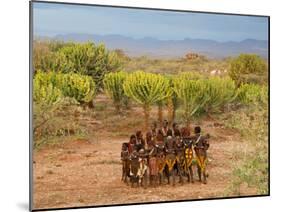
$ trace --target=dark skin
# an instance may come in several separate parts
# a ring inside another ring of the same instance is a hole
[[[133,134],[130,138],[130,140],[128,146],[129,153],[131,154],[135,146],[136,142],[136,136],[134,135]]]
[[[155,151],[155,152],[157,151],[153,149],[155,148],[155,144],[153,140],[152,139],[152,134],[153,133],[149,132],[146,134],[146,138],[147,148],[146,150],[147,154],[150,154],[148,158],[148,165],[149,163],[150,156],[151,158],[153,155],[152,155],[154,151]],[[152,184],[153,179],[151,178],[155,177],[150,175],[149,177],[150,179],[150,183]],[[154,154],[154,158],[156,155]]]
[[[153,159],[155,163],[155,161],[157,156],[157,150],[154,144],[150,150],[149,149],[148,158],[148,162],[149,164],[151,160],[151,163]],[[157,175],[151,175],[150,173],[149,177],[150,185],[154,187],[156,187]],[[150,165],[149,166],[150,168]]]
[[[146,165],[148,164],[148,154],[146,153],[145,152],[143,148],[141,153],[141,150],[138,155],[139,157],[139,163],[142,163]],[[148,176],[147,169],[144,174],[139,180],[140,181],[140,185],[144,187],[145,188],[147,188],[147,184]]]
[[[173,126],[173,136],[177,137],[181,137],[181,132],[180,132],[178,124],[174,123]]]
[[[158,163],[163,162],[161,161],[165,160],[165,150],[164,137],[161,130],[158,130],[158,132],[156,138],[156,146],[155,144],[156,150],[156,155]],[[159,173],[159,184],[161,185],[162,183],[163,173]]]
[[[191,148],[192,148],[193,143],[192,141],[192,137],[190,135],[190,128],[188,127],[184,127],[181,129],[181,133],[183,141],[185,147],[185,151]],[[186,173],[187,171],[186,175],[187,173],[188,182],[194,183],[193,177],[193,173],[192,162],[191,165],[188,167],[187,168]]]
[[[127,177],[129,176],[130,170],[129,156],[128,143],[123,143],[122,146],[121,154],[122,166],[122,182],[123,180],[126,184],[127,182]]]
[[[130,159],[130,169],[133,175],[131,177],[130,175],[131,187],[135,187],[134,186],[136,183],[138,187],[139,185],[139,180],[137,176],[137,174],[139,167],[139,158],[137,153],[135,149],[134,152],[131,154]]]
[[[153,140],[152,141],[153,136],[152,138],[152,134],[153,133],[149,132],[146,134],[146,138],[147,148],[148,150],[152,149],[155,144]]]
[[[165,149],[166,157],[166,158],[170,158],[172,160],[176,160],[175,155],[175,143],[172,137],[169,137],[167,141]],[[170,184],[170,174],[172,177],[173,182],[172,183],[174,187],[175,183],[175,170],[173,166],[171,170],[170,171],[168,167],[165,168],[167,168],[166,170],[167,172],[168,184]]]
[[[202,158],[204,162],[207,160],[207,150],[208,150],[210,145],[208,140],[210,137],[211,136],[207,134],[206,136],[201,136],[201,133],[199,132],[197,132],[195,136],[193,138],[194,144],[194,148],[196,156]],[[200,183],[201,181],[202,183],[202,175],[203,177],[203,183],[206,184],[207,182],[207,178],[208,176],[206,172],[206,168],[202,169],[202,166],[201,168],[197,162],[197,169]]]
[[[183,143],[181,139],[179,138],[181,137],[177,137],[175,143],[175,151],[177,158],[177,163],[176,163],[179,176],[179,183],[183,183],[184,170],[185,158],[184,154],[185,154],[184,152],[185,148]]]
[[[172,136],[172,131],[169,127],[169,123],[165,120],[163,123],[162,133],[164,137],[164,139],[165,141],[167,136]]]
[[[137,149],[138,151],[143,148],[145,147],[145,140],[143,139],[143,135],[141,131],[137,131],[136,136],[136,143]]]
[[[190,137],[187,137],[183,138],[184,149],[185,153],[185,157],[187,156],[186,153],[186,151],[192,151],[193,142],[192,141]],[[193,173],[192,162],[191,165],[188,167],[187,168],[186,173],[187,171],[186,175],[187,173],[188,182],[194,183],[193,177]],[[187,161],[186,162],[187,164]]]

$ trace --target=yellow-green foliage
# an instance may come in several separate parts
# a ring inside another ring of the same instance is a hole
[[[33,82],[34,86],[33,91],[33,95],[34,101],[40,103],[40,101],[54,101],[62,95],[66,97],[70,97],[75,99],[81,103],[85,102],[89,102],[94,99],[95,91],[95,84],[92,78],[88,76],[72,73],[65,74],[52,72],[43,72],[39,71],[35,74]]]
[[[44,104],[49,105],[57,102],[62,96],[61,90],[57,88],[55,84],[56,80],[56,74],[52,72],[48,73],[38,72],[35,76],[33,80],[33,100],[38,104]]]
[[[192,72],[188,71],[190,72],[183,72],[179,74],[180,78],[184,80],[197,80],[206,78],[205,76],[197,72]]]
[[[168,117],[169,123],[173,123],[176,115],[176,111],[180,104],[180,101],[175,91],[174,90],[174,76],[166,76],[169,81],[170,85],[169,88],[170,92],[170,96],[167,98],[166,102],[168,113]]]
[[[104,87],[107,95],[112,99],[117,111],[119,111],[122,104],[127,97],[124,92],[123,84],[128,74],[126,72],[120,71],[119,72],[111,73],[106,74],[103,81]]]
[[[70,74],[58,74],[59,84],[60,85],[58,85],[62,92],[64,96],[72,97],[81,103],[86,102],[86,103],[92,101],[95,95],[95,83],[91,77],[83,75],[72,73],[68,73]]]
[[[34,41],[33,60],[33,65],[35,73],[40,70],[46,72],[53,71],[57,72],[68,73],[72,72],[91,76],[94,80],[96,84],[96,88],[99,89],[102,85],[102,81],[105,74],[119,69],[121,65],[120,59],[116,52],[111,51],[107,50],[103,44],[97,45],[93,43],[89,42],[85,43],[75,43],[69,42],[65,43],[52,41],[53,42],[41,41]]]
[[[239,86],[244,83],[260,83],[262,84],[267,82],[267,66],[265,62],[260,56],[252,54],[241,54],[236,58],[231,61],[230,66],[229,75],[236,83]]]
[[[169,88],[169,80],[162,76],[158,74],[147,73],[142,71],[136,71],[135,73],[129,74],[124,83],[124,88],[125,94],[143,106],[144,110],[145,118],[145,127],[147,130],[148,126],[148,122],[149,116],[150,106],[155,103],[165,99],[170,95]]]
[[[208,112],[215,112],[219,110],[219,109],[227,104],[232,102],[236,97],[236,89],[235,82],[229,78],[211,77],[203,81],[205,81],[205,94],[207,98],[207,100],[204,106],[205,111]]]
[[[244,84],[240,86],[238,90],[238,100],[244,104],[246,105],[255,104],[267,104],[268,100],[268,90],[267,86],[262,86],[255,84]]]
[[[58,52],[61,65],[59,71],[65,72],[63,73],[73,72],[87,75],[92,76],[97,86],[100,87],[105,74],[114,71],[120,67],[120,62],[116,53],[108,51],[103,44],[97,45],[97,46],[93,43],[90,42],[86,43],[79,43],[71,45],[61,48]]]
[[[145,105],[151,105],[157,102],[166,98],[170,95],[169,88],[169,81],[164,77],[158,74],[146,73],[147,72],[137,71],[135,73],[129,74],[124,83],[124,86],[125,94],[132,98],[137,102],[140,104]]]
[[[205,93],[206,87],[206,86],[203,80],[193,80],[183,79],[181,75],[180,75],[174,79],[174,90],[178,97],[182,100],[185,112],[185,118],[187,122],[190,122],[190,118],[196,114],[203,107],[207,100]]]

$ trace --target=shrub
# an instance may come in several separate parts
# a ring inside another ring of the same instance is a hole
[[[239,86],[244,83],[263,83],[267,82],[267,66],[264,60],[259,56],[252,54],[241,54],[241,55],[231,61],[230,66],[229,75],[236,83]]]
[[[204,109],[207,113],[212,112],[216,112],[224,106],[232,102],[236,97],[236,88],[235,84],[233,80],[226,78],[212,77],[204,81],[206,86],[205,89],[205,94],[207,98],[207,100],[204,106]]]
[[[34,90],[33,96],[34,100],[38,103],[44,101],[44,98],[55,99],[56,96],[61,95],[65,97],[69,97],[73,98],[80,103],[87,103],[93,100],[95,93],[95,83],[91,77],[73,73],[63,74],[62,73],[50,72],[46,73],[39,71],[35,74],[33,82],[34,86],[33,92]]]
[[[267,86],[262,86],[255,84],[242,84],[238,90],[238,99],[241,103],[245,105],[258,104],[266,105],[268,101],[268,90]]]
[[[89,42],[90,43],[76,44],[64,47],[59,50],[59,54],[58,58],[60,59],[60,70],[64,73],[73,72],[87,75],[91,76],[94,80],[96,84],[97,89],[102,88],[102,81],[106,73],[107,73],[120,69],[120,62],[116,53],[108,51],[103,44],[97,46]]]
[[[88,103],[92,101],[95,95],[95,83],[91,77],[73,73],[68,73],[70,74],[58,74],[58,79],[59,81],[58,86],[61,90],[64,96],[70,97],[75,99],[80,103]]]

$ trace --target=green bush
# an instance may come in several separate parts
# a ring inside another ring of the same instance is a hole
[[[110,73],[106,74],[103,81],[104,87],[106,93],[113,101],[115,107],[117,111],[120,111],[121,106],[124,105],[127,107],[128,107],[128,98],[125,94],[123,86],[123,84],[128,74],[126,72],[120,71],[121,72]]]
[[[268,101],[268,90],[267,86],[262,86],[255,84],[242,84],[238,90],[238,101],[245,105],[259,104],[266,105]]]
[[[233,102],[236,97],[236,88],[235,83],[232,79],[216,77],[212,77],[203,81],[205,81],[205,94],[207,98],[207,100],[204,105],[204,109],[206,113],[213,112],[217,112],[224,106],[232,102]]]
[[[92,78],[88,76],[72,73],[65,74],[53,72],[49,72],[45,73],[45,72],[38,71],[34,76],[33,85],[34,86],[33,91],[33,97],[35,102],[40,103],[46,99],[51,99],[48,101],[53,101],[60,96],[69,97],[73,98],[80,103],[87,103],[93,100],[95,93],[95,84]]]
[[[54,41],[34,41],[33,60],[33,64],[35,72],[40,70],[44,72],[54,71],[57,72],[68,73],[72,72],[85,75],[91,76],[94,80],[96,85],[96,89],[100,89],[103,85],[102,81],[106,73],[112,72],[118,70],[121,66],[121,61],[116,52],[107,50],[103,44],[97,45],[91,42],[83,43],[76,43],[68,42],[66,43]]]
[[[62,95],[62,93],[60,89],[56,86],[56,74],[52,72],[47,73],[39,72],[35,75],[35,76],[33,80],[33,100],[38,104],[43,104],[50,105],[55,103],[61,99]]]
[[[80,103],[88,103],[92,101],[95,95],[95,83],[91,77],[83,75],[72,73],[68,73],[70,74],[58,74],[58,79],[59,81],[58,86],[61,90],[63,95],[67,97],[70,97],[75,99]]]
[[[263,59],[260,56],[252,54],[241,54],[241,55],[231,61],[230,66],[229,75],[236,83],[239,86],[244,83],[258,83],[263,84],[267,82],[267,65]]]
[[[97,46],[89,42],[90,43],[76,44],[72,45],[61,48],[58,52],[58,57],[60,61],[60,70],[64,73],[73,72],[77,73],[91,76],[94,80],[96,84],[97,89],[102,88],[102,81],[106,73],[118,70],[121,64],[116,53],[108,51],[103,44]]]

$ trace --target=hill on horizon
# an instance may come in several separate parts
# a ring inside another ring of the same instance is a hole
[[[194,52],[208,57],[209,58],[219,59],[238,55],[242,53],[250,53],[259,55],[267,60],[268,56],[268,41],[264,40],[246,39],[240,42],[236,41],[221,42],[205,39],[194,39],[186,38],[182,40],[160,40],[152,37],[148,37],[137,39],[120,35],[107,35],[85,34],[77,34],[74,33],[70,34],[61,34],[51,37],[44,37],[49,39],[65,41],[82,42],[91,41],[95,43],[104,43],[108,49],[114,50],[115,49],[122,49],[128,56],[132,57],[143,56],[143,55],[155,58],[176,58],[183,57],[187,53]]]

